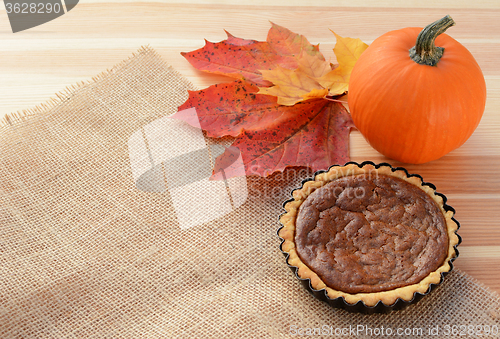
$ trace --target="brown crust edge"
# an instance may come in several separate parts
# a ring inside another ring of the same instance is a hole
[[[349,304],[353,305],[361,301],[368,307],[372,307],[381,302],[387,306],[392,305],[399,299],[406,301],[411,301],[416,293],[426,294],[431,284],[439,284],[443,273],[449,272],[452,268],[449,263],[455,259],[456,255],[455,247],[461,242],[456,232],[459,226],[453,218],[453,211],[445,211],[443,198],[430,186],[423,185],[421,177],[408,175],[404,169],[395,169],[388,165],[379,167],[371,164],[365,164],[361,165],[351,163],[344,166],[333,166],[328,171],[315,175],[314,180],[305,182],[301,188],[293,191],[293,199],[285,204],[284,208],[286,212],[280,216],[280,221],[283,226],[277,234],[283,239],[281,247],[282,251],[288,254],[288,265],[297,267],[297,276],[302,279],[309,279],[311,287],[316,290],[325,289],[329,298],[334,299],[341,297]],[[369,293],[363,293],[351,294],[335,290],[327,286],[316,273],[301,261],[295,249],[294,235],[295,231],[295,221],[299,207],[306,198],[316,189],[337,178],[350,175],[363,174],[371,174],[383,174],[400,178],[422,189],[437,202],[446,220],[449,240],[448,255],[441,266],[418,283],[388,291]]]

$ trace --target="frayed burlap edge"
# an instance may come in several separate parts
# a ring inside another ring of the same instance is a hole
[[[20,125],[35,117],[40,117],[54,109],[65,101],[69,99],[80,90],[97,82],[129,63],[137,56],[144,53],[149,53],[160,58],[164,65],[168,66],[156,51],[148,45],[145,45],[140,47],[137,51],[132,53],[129,57],[100,73],[85,81],[81,81],[68,86],[55,94],[45,102],[30,108],[20,110],[6,114],[0,121],[0,133],[4,130],[11,127]],[[176,70],[171,70],[176,74],[181,75]]]

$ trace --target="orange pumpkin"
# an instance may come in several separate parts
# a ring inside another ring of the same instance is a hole
[[[443,32],[454,23],[451,17],[447,16],[424,28],[406,28],[386,33],[375,40],[363,53],[355,65],[350,78],[348,103],[355,126],[374,148],[388,157],[402,162],[415,164],[428,162],[439,158],[463,144],[471,135],[478,125],[483,114],[486,100],[486,85],[481,69],[470,52],[461,44]]]

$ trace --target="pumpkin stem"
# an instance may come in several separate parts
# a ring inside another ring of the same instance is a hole
[[[443,55],[444,48],[435,46],[435,41],[436,37],[447,30],[447,29],[455,24],[454,20],[448,15],[434,22],[425,27],[419,34],[416,41],[416,45],[409,50],[411,59],[417,63],[424,65],[435,66]]]

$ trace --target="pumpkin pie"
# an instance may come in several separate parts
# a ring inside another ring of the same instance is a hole
[[[369,162],[364,164],[349,163],[344,166],[333,166],[328,171],[317,173],[313,180],[305,181],[300,189],[293,191],[293,198],[284,204],[285,212],[280,218],[282,226],[277,234],[283,239],[281,250],[287,257],[287,264],[295,269],[298,277],[303,280],[307,280],[312,292],[323,291],[328,300],[342,301],[345,306],[360,305],[367,308],[393,307],[397,304],[409,303],[428,293],[433,287],[441,282],[444,275],[453,270],[452,261],[459,255],[456,246],[462,241],[456,232],[460,224],[453,218],[454,210],[446,204],[446,199],[442,194],[436,193],[433,184],[424,183],[419,175],[410,175],[403,168],[394,168],[387,164],[376,165]]]

